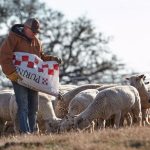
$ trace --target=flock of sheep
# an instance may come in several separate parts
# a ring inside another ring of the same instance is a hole
[[[104,84],[88,84],[80,86],[70,85],[60,85],[61,98],[60,96],[56,98],[52,96],[39,92],[39,108],[37,122],[39,132],[44,133],[60,133],[72,130],[90,130],[90,131],[102,129],[108,127],[118,128],[124,126],[141,126],[150,125],[148,119],[149,115],[150,101],[149,85],[144,82],[145,78],[145,75],[133,75],[127,79],[131,85]],[[17,106],[14,93],[12,90],[2,90],[0,93],[0,125],[1,133],[7,132],[9,126],[13,126],[13,131],[18,134],[18,125],[16,117],[17,111]]]

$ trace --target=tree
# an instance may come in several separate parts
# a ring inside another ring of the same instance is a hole
[[[4,1],[4,0],[0,2],[0,28],[7,28],[5,35],[7,32],[9,27],[13,24],[17,22],[23,23],[28,17],[38,17],[41,23],[41,32],[40,37],[43,42],[43,48],[45,53],[58,56],[63,59],[63,64],[60,68],[60,81],[63,83],[78,83],[79,81],[88,82],[93,82],[97,83],[102,82],[111,82],[116,81],[114,77],[112,79],[112,74],[114,75],[114,72],[118,73],[118,71],[124,67],[124,64],[121,64],[117,57],[113,54],[111,52],[108,47],[109,41],[110,41],[109,37],[104,37],[102,33],[98,33],[91,20],[84,16],[80,17],[73,21],[67,20],[61,12],[52,10],[52,9],[46,7],[44,3],[42,3],[37,0],[27,0],[29,1],[21,0],[14,0]],[[0,35],[0,39],[1,38],[5,36]]]

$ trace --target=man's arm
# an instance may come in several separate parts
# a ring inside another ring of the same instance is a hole
[[[2,70],[6,75],[6,76],[11,74],[12,73],[16,70],[14,65],[13,64],[13,51],[17,43],[17,41],[14,35],[13,37],[11,33],[10,33],[3,43],[0,49],[0,60],[2,68]]]
[[[44,61],[57,61],[58,64],[61,64],[62,62],[63,61],[59,58],[55,56],[49,55],[47,55],[42,52],[41,55],[41,59]]]

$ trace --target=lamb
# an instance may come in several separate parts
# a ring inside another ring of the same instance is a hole
[[[5,124],[6,121],[11,121],[10,112],[9,107],[9,103],[11,98],[13,94],[13,91],[8,90],[6,91],[7,90],[2,91],[4,92],[0,91],[0,121],[1,129],[0,127],[2,134],[4,132]]]
[[[102,89],[110,88],[116,86],[118,86],[118,84],[105,84],[107,85],[102,85],[102,86],[96,89],[89,89],[82,91],[75,96],[71,101],[69,104],[68,110],[68,114],[66,115],[71,116],[77,115],[87,108],[90,103],[94,100],[99,91],[104,90]],[[129,126],[131,126],[132,120],[129,113],[128,115],[127,113],[126,119]],[[122,123],[121,123],[123,127],[123,125],[124,117],[123,119],[122,117]],[[97,122],[97,126],[100,126],[98,125],[99,123]]]
[[[80,113],[87,108],[90,103],[94,100],[99,91],[96,89],[89,89],[82,91],[75,96],[71,101],[69,104],[67,117],[66,115],[65,119],[62,120],[61,125],[65,126],[66,123],[65,131],[66,129],[66,132],[69,126],[67,125],[71,124],[67,122],[70,121],[69,118],[79,114]],[[93,121],[90,127],[90,128],[87,129],[91,131],[89,132],[93,132],[96,126],[95,126],[97,122]],[[59,130],[62,131],[62,130],[63,129]]]
[[[102,85],[103,86],[96,88],[98,89],[90,89],[84,90],[80,92],[76,95],[75,96],[70,102],[68,108],[68,114],[69,116],[73,116],[78,114],[82,112],[83,110],[87,108],[90,103],[94,100],[99,91],[104,90],[102,89],[110,88],[115,86],[119,86],[116,84],[106,84]]]
[[[89,89],[95,89],[101,86],[100,84],[85,84],[87,85],[83,85],[76,88],[64,94],[63,94],[61,98],[58,97],[56,100],[55,112],[57,117],[61,118],[65,117],[68,112],[68,107],[70,102],[75,95],[84,90]]]
[[[49,133],[52,132],[57,132],[58,127],[60,122],[61,122],[62,119],[58,118],[55,113],[54,110],[51,99],[52,99],[52,96],[44,93],[39,92],[39,109],[37,119],[39,127],[39,129],[43,132]]]
[[[150,125],[149,121],[148,120],[148,109],[150,108],[150,104],[149,101],[150,97],[148,92],[148,88],[146,86],[144,82],[145,78],[145,75],[143,74],[141,75],[133,75],[130,77],[125,78],[128,80],[129,80],[130,84],[131,85],[135,87],[138,91],[141,99],[141,103],[142,115],[142,122],[145,127],[145,123],[147,125]]]
[[[61,119],[56,117],[52,104],[55,105],[55,99],[53,96],[45,94],[40,92],[39,95],[40,95],[39,104],[38,122],[40,129],[40,131],[45,132],[56,132],[58,125],[61,120]],[[15,124],[10,126],[14,126],[14,129],[17,134],[18,130],[17,124],[15,118],[16,117],[15,115],[17,112],[17,107],[13,90],[7,89],[9,90],[1,90],[0,93],[0,108],[1,106],[0,113],[0,123],[2,131],[0,132],[4,132],[5,128],[7,128],[6,123],[6,121],[10,123],[8,124],[12,124],[12,120],[14,123]],[[62,92],[60,93],[65,93],[77,87],[76,85],[60,85],[59,90]],[[46,113],[46,108],[49,113]],[[41,104],[42,103],[44,104]],[[43,110],[45,111],[42,111]]]
[[[39,92],[39,108],[37,122],[38,120],[39,127],[42,132],[47,132],[45,133],[53,132],[57,132],[58,127],[60,122],[61,122],[61,119],[56,117],[52,104],[51,97],[52,96]],[[3,122],[10,121],[12,121],[14,124],[14,129],[17,134],[18,130],[18,127],[16,118],[17,110],[17,106],[14,93],[12,92],[5,92],[1,91],[0,96],[0,105],[1,109],[0,110],[1,120],[3,120]]]
[[[99,91],[96,89],[89,89],[82,91],[75,96],[71,101],[69,104],[68,111],[68,115],[71,116],[77,115],[87,108],[90,103],[94,100]]]
[[[76,128],[83,129],[89,126],[92,121],[96,119],[100,119],[103,121],[109,119],[113,114],[115,117],[115,122],[114,120],[115,127],[119,127],[120,120],[121,116],[123,116],[132,110],[133,113],[135,118],[136,119],[138,124],[140,125],[141,121],[141,106],[140,99],[138,91],[134,87],[130,86],[116,86],[111,88],[105,89],[98,93],[96,97],[92,103],[82,112],[78,115],[73,118],[75,119],[70,119],[70,129],[73,125]],[[65,128],[64,124],[62,123],[60,127],[60,129],[62,132]]]

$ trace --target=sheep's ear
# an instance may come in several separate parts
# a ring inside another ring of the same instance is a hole
[[[149,84],[150,82],[144,82],[145,84]]]
[[[141,79],[143,78],[144,81],[146,77],[144,74],[143,74],[138,77]]]
[[[65,100],[63,99],[63,95],[59,90],[59,94],[57,95],[57,99],[61,101]]]

